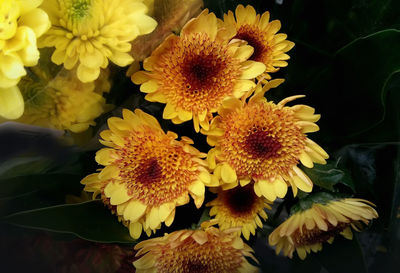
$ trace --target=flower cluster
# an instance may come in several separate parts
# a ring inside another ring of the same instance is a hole
[[[105,146],[96,152],[95,160],[101,167],[81,180],[85,191],[101,199],[104,204],[129,231],[132,238],[139,239],[144,232],[149,236],[172,225],[177,215],[177,207],[193,202],[197,209],[203,208],[202,221],[191,229],[177,230],[163,236],[139,242],[136,246],[138,260],[133,263],[137,272],[220,272],[239,273],[258,272],[252,250],[241,238],[248,239],[262,228],[275,201],[285,199],[290,189],[299,205],[292,207],[292,215],[270,234],[268,243],[292,259],[294,251],[303,260],[308,253],[320,251],[324,242],[332,242],[336,234],[352,239],[352,229],[357,231],[379,216],[370,201],[317,192],[307,170],[327,163],[328,153],[310,138],[308,134],[319,131],[318,121],[320,117],[311,106],[292,103],[305,95],[290,96],[278,102],[266,98],[266,92],[281,85],[285,80],[273,77],[275,72],[288,65],[289,53],[294,45],[281,30],[280,20],[270,21],[269,11],[259,15],[253,7],[240,5],[220,18],[206,9],[199,14],[199,1],[190,2],[182,11],[176,1],[173,8],[178,11],[175,25],[160,26],[151,16],[170,22],[174,15],[165,16],[156,9],[160,3],[152,0],[51,0],[42,1],[1,0],[0,13],[0,116],[30,124],[79,133],[96,124],[98,117],[112,107],[108,102],[114,102],[107,94],[111,88],[109,61],[121,67],[132,65],[127,72],[147,101],[163,103],[162,118],[169,121],[161,123],[153,116],[139,109],[116,109],[123,117],[110,117],[107,121],[108,128],[100,132],[100,143]],[[206,153],[197,149],[193,140],[164,129],[171,125],[193,122],[194,131],[209,144],[210,148]],[[148,37],[163,41],[140,51],[141,43]],[[39,52],[36,46],[36,37],[43,56],[54,63],[38,62]],[[182,30],[178,33],[171,33],[175,26]],[[195,13],[199,15],[195,18],[187,18]],[[144,60],[140,69],[139,60]],[[207,193],[214,196],[206,199]]]
[[[304,95],[291,96],[276,103],[265,99],[265,93],[283,83],[284,79],[272,79],[271,74],[286,66],[289,57],[286,53],[295,45],[287,39],[286,34],[278,34],[281,23],[277,20],[269,22],[269,12],[260,15],[250,6],[239,5],[234,14],[230,11],[222,20],[205,10],[197,17],[188,21],[179,34],[171,34],[143,61],[143,70],[135,73],[130,78],[138,85],[148,101],[164,103],[163,118],[178,124],[192,120],[195,131],[203,134],[212,148],[205,154],[192,147],[193,141],[185,136],[178,142],[176,133],[163,131],[155,118],[137,109],[134,113],[124,108],[121,118],[112,117],[108,121],[109,130],[101,132],[101,143],[108,147],[97,152],[96,161],[105,168],[81,180],[86,190],[100,196],[103,201],[129,229],[132,237],[139,238],[143,230],[149,236],[164,225],[169,226],[174,222],[176,207],[188,203],[191,195],[197,208],[202,207],[207,187],[217,197],[206,204],[213,219],[194,230],[180,230],[136,244],[138,260],[134,262],[137,272],[175,272],[179,267],[179,272],[258,272],[244,257],[250,255],[251,249],[241,241],[240,234],[248,240],[268,217],[266,211],[277,198],[284,198],[290,187],[295,198],[299,191],[311,193],[314,184],[301,168],[313,168],[315,164],[325,164],[329,156],[318,144],[308,138],[308,134],[319,130],[317,123],[320,117],[311,106],[300,104],[292,106],[286,105]],[[378,215],[369,202],[359,199],[336,199],[332,196],[323,203],[314,202],[310,208],[298,211],[270,234],[269,244],[291,258],[295,249],[303,260],[308,252],[321,250],[321,242],[330,241],[337,233],[351,238],[351,228],[359,230],[361,221],[367,223]]]

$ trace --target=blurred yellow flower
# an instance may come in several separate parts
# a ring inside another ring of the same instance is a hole
[[[224,230],[232,228],[240,228],[239,235],[242,233],[245,239],[249,241],[250,233],[255,236],[255,231],[258,227],[262,228],[263,226],[261,219],[266,220],[267,216],[265,209],[271,209],[267,200],[263,197],[258,197],[254,192],[252,183],[242,187],[240,186],[230,190],[222,190],[220,187],[217,191],[218,195],[216,199],[206,204],[206,205],[211,207],[210,212],[210,216],[214,216],[221,230]]]
[[[208,128],[213,113],[217,111],[223,100],[229,97],[235,97],[239,98],[255,86],[253,79],[263,73],[265,69],[265,65],[259,62],[247,60],[253,53],[253,47],[246,45],[241,41],[231,42],[236,33],[234,26],[220,27],[221,23],[214,14],[204,10],[198,17],[191,20],[184,26],[179,36],[172,34],[154,51],[151,56],[144,60],[144,71],[139,71],[132,75],[132,81],[137,84],[141,84],[140,91],[148,93],[145,97],[148,101],[166,103],[163,114],[163,119],[170,119],[175,123],[179,124],[193,119],[194,127],[197,133],[200,127]]]
[[[146,5],[140,0],[48,0],[43,3],[42,7],[49,15],[53,26],[39,41],[39,47],[56,47],[51,59],[53,62],[59,65],[64,64],[64,67],[69,70],[75,68],[79,79],[83,82],[88,82],[96,80],[100,73],[100,68],[105,68],[109,65],[109,60],[119,66],[125,66],[132,63],[133,59],[129,54],[131,47],[130,42],[140,35],[150,33],[156,27],[157,22],[146,14],[148,9]]]
[[[233,25],[236,27],[237,33],[234,38],[244,40],[254,48],[254,54],[248,59],[261,62],[266,65],[266,69],[263,75],[267,80],[272,79],[268,73],[278,71],[280,67],[285,67],[289,64],[286,62],[290,57],[285,53],[294,47],[294,43],[290,41],[286,40],[287,35],[282,33],[277,34],[281,26],[280,20],[274,20],[269,23],[270,15],[268,11],[261,15],[256,13],[255,9],[249,5],[245,7],[239,4],[235,11],[235,16],[232,11],[230,11],[224,15],[224,24],[227,26]]]
[[[19,81],[26,73],[24,66],[35,66],[39,58],[39,52],[37,48],[36,39],[50,28],[50,22],[46,13],[42,9],[36,8],[41,4],[42,0],[0,0],[0,116],[9,119],[15,119],[20,117],[24,110],[24,102],[17,85]]]
[[[88,182],[99,179],[98,186],[105,182],[104,194],[112,206],[117,206],[117,214],[123,216],[124,220],[130,222],[129,227],[132,237],[139,238],[143,230],[148,233],[161,227],[161,223],[165,222],[167,226],[171,225],[174,219],[176,206],[187,204],[191,194],[198,209],[204,201],[205,185],[211,185],[209,172],[206,168],[207,164],[202,158],[206,156],[190,145],[194,143],[188,137],[182,137],[180,141],[176,140],[178,136],[172,132],[164,133],[156,119],[150,115],[138,109],[133,112],[123,109],[123,119],[114,117],[108,119],[109,130],[101,132],[101,143],[109,147],[98,151],[96,155],[96,161],[105,167],[97,174],[93,174],[83,179],[82,183],[86,185],[88,191],[96,192],[98,187],[94,184]]]
[[[346,199],[331,200],[326,203],[314,203],[311,208],[298,211],[292,215],[272,232],[269,237],[269,244],[276,247],[276,253],[283,251],[284,255],[292,258],[295,250],[301,259],[305,259],[307,253],[320,251],[324,242],[332,243],[336,235],[340,234],[348,239],[352,239],[353,235],[351,229],[352,228],[358,232],[362,226],[361,222],[367,224],[373,219],[378,217],[376,210],[369,205],[375,205],[367,200],[351,198],[344,198]]]
[[[223,232],[213,227],[209,227],[204,230],[183,230],[175,231],[162,237],[155,238],[140,242],[134,248],[138,251],[136,255],[140,258],[133,263],[137,273],[153,272],[156,273],[175,273],[173,272],[192,273],[198,272],[205,273],[254,273],[259,272],[258,268],[252,265],[247,261],[246,257],[256,260],[252,254],[253,250],[247,245],[235,234],[229,231]]]
[[[216,117],[212,120],[209,131],[201,130],[207,137],[207,141],[210,145],[215,147],[208,152],[209,167],[213,170],[213,179],[217,179],[224,189],[229,189],[237,186],[239,182],[243,186],[254,180],[254,190],[257,195],[266,197],[269,201],[274,201],[278,197],[283,198],[287,192],[288,184],[292,187],[295,196],[298,188],[306,192],[311,192],[313,185],[311,181],[297,165],[300,161],[305,167],[313,168],[313,162],[325,164],[328,157],[327,153],[319,146],[307,137],[307,133],[318,131],[319,127],[315,123],[321,116],[314,114],[315,109],[305,105],[285,106],[286,103],[302,96],[288,97],[277,104],[267,101],[264,97],[265,91],[283,81],[278,79],[270,81],[262,88],[258,85],[254,95],[250,98],[248,102],[234,98],[224,101]]]
[[[25,102],[25,111],[22,117],[17,120],[19,122],[62,130],[69,130],[76,133],[87,130],[90,125],[95,125],[94,119],[101,115],[106,110],[106,104],[102,94],[110,89],[110,84],[108,81],[108,73],[104,71],[102,76],[95,82],[87,83],[83,83],[77,79],[74,71],[61,70],[55,78],[48,81],[36,81],[29,77],[22,78],[19,86]]]

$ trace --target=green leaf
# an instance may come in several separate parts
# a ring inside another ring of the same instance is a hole
[[[67,233],[73,234],[83,239],[91,241],[106,243],[132,243],[135,241],[130,237],[128,229],[118,222],[117,218],[106,208],[100,200],[96,200],[83,203],[62,205],[15,213],[2,219],[4,222],[15,225],[30,228],[50,231],[54,232]]]
[[[311,168],[302,167],[302,169],[308,176],[314,184],[322,188],[332,191],[337,191],[334,186],[340,183],[346,185],[354,191],[354,185],[349,174],[342,170],[337,167],[335,162],[329,161],[326,165],[316,164]]]
[[[335,193],[336,194],[324,192],[317,192],[315,193],[311,193],[300,199],[298,203],[291,207],[290,212],[291,216],[292,215],[300,211],[303,211],[308,209],[312,207],[312,205],[316,203],[325,204],[333,200],[335,200],[343,198],[344,196],[343,194]]]

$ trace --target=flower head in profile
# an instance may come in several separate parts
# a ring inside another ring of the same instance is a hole
[[[101,165],[105,166],[97,176],[101,183],[107,183],[103,191],[112,206],[117,206],[117,214],[122,216],[125,221],[129,221],[131,232],[134,238],[138,238],[143,230],[147,231],[159,229],[163,221],[168,227],[174,220],[176,206],[183,205],[189,202],[189,194],[193,197],[195,204],[199,209],[204,200],[205,186],[211,184],[209,172],[206,168],[208,164],[200,158],[207,156],[190,145],[194,143],[188,137],[182,137],[180,141],[176,140],[178,136],[172,132],[164,132],[155,118],[138,109],[133,114],[130,110],[123,109],[123,118],[112,117],[107,121],[110,129],[101,132],[101,143],[109,147],[97,151],[96,160]]]
[[[77,79],[75,73],[66,70],[62,70],[52,79],[43,78],[38,81],[30,77],[26,77],[21,80],[19,86],[25,102],[25,111],[22,117],[16,121],[20,122],[50,128],[62,130],[68,130],[77,133],[87,130],[91,126],[95,125],[94,119],[98,117],[106,110],[107,106],[104,98],[102,94],[110,89],[110,84],[108,80],[108,73],[106,70],[103,74],[97,81],[89,83],[83,83]],[[44,73],[41,71],[37,71],[38,75]],[[35,67],[34,71],[40,69]]]
[[[134,248],[139,251],[135,255],[141,257],[133,263],[137,273],[151,272],[158,273],[171,273],[175,272],[190,273],[255,273],[260,271],[257,268],[249,263],[245,258],[248,257],[255,259],[252,254],[252,249],[247,245],[233,231],[221,231],[213,227],[209,227],[204,230],[180,230],[167,234],[162,237],[155,238],[140,242]]]
[[[371,202],[362,199],[348,198],[343,199],[330,200],[325,203],[315,203],[309,208],[305,210],[300,210],[291,215],[288,219],[275,229],[269,236],[269,244],[276,247],[276,253],[283,251],[284,255],[292,258],[295,250],[301,259],[305,259],[306,255],[312,251],[317,252],[321,250],[324,242],[332,243],[336,235],[341,235],[348,239],[353,239],[352,229],[359,231],[362,227],[362,223],[367,224],[373,219],[379,217]]]
[[[216,147],[209,151],[207,160],[214,173],[214,178],[219,180],[224,189],[232,188],[240,184],[245,185],[254,179],[254,192],[259,196],[263,196],[272,202],[278,197],[283,198],[287,192],[288,185],[292,186],[293,192],[296,196],[298,188],[306,192],[310,192],[313,185],[311,181],[297,165],[301,163],[309,168],[313,167],[313,162],[325,164],[328,156],[323,149],[307,137],[307,133],[318,131],[319,127],[315,123],[321,116],[314,114],[314,109],[306,105],[286,106],[286,103],[302,96],[288,97],[277,104],[267,101],[264,97],[265,91],[283,81],[277,79],[269,82],[262,88],[259,84],[254,94],[247,102],[233,98],[224,101],[216,117],[212,121],[208,131],[202,129],[202,133],[206,134],[208,143]]]
[[[50,22],[46,13],[42,9],[36,8],[41,4],[42,0],[35,1],[29,0],[1,0],[0,3],[0,116],[9,119],[15,119],[20,117],[24,110],[24,102],[17,85],[19,81],[26,73],[24,66],[35,66],[39,58],[39,52],[37,48],[36,39],[50,28]]]
[[[286,61],[291,57],[285,53],[294,47],[294,43],[290,41],[286,40],[287,35],[282,33],[277,34],[281,26],[280,20],[274,20],[270,22],[270,15],[268,11],[261,15],[257,14],[254,8],[249,5],[245,7],[243,5],[239,5],[235,11],[235,16],[232,11],[230,11],[224,15],[224,25],[233,25],[236,27],[237,33],[234,38],[244,40],[251,46],[254,48],[254,52],[249,59],[266,64],[266,69],[263,75],[267,80],[271,79],[268,73],[274,72],[278,71],[280,67],[285,67],[288,65]]]
[[[251,80],[265,71],[265,64],[247,60],[253,53],[253,48],[242,41],[230,42],[236,33],[234,26],[219,27],[221,24],[213,13],[209,13],[205,9],[198,17],[191,20],[184,26],[179,36],[172,34],[144,61],[144,71],[139,71],[132,75],[133,83],[141,84],[140,91],[147,93],[147,100],[166,104],[163,114],[163,119],[170,119],[175,123],[179,124],[193,119],[195,129],[197,133],[200,127],[208,128],[212,113],[216,112],[223,100],[229,97],[241,97],[256,84]]]
[[[59,65],[63,64],[65,68],[69,70],[75,68],[79,79],[83,82],[88,82],[96,80],[100,73],[100,68],[106,68],[110,61],[119,66],[126,66],[132,62],[133,58],[128,54],[131,48],[130,42],[140,35],[150,33],[157,25],[156,21],[147,15],[147,6],[140,0],[47,0],[42,4],[43,9],[49,14],[52,25],[51,29],[39,40],[40,47],[56,47],[52,57],[52,61]]]
[[[253,186],[251,183],[243,187],[240,186],[233,189],[227,190],[218,189],[217,191],[218,197],[206,205],[211,207],[210,212],[210,216],[214,216],[221,230],[225,230],[233,228],[241,228],[238,235],[242,234],[246,240],[249,240],[250,234],[255,235],[255,231],[258,227],[262,228],[263,226],[261,219],[266,220],[267,216],[265,209],[271,209],[267,200],[263,197],[259,197],[254,193]]]

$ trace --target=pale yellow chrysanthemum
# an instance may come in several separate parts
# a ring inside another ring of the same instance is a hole
[[[268,11],[261,15],[256,13],[255,9],[249,5],[245,7],[239,4],[235,11],[235,16],[232,11],[230,11],[224,15],[224,25],[233,25],[236,27],[237,33],[234,38],[244,40],[254,48],[254,54],[248,59],[264,63],[266,67],[265,73],[263,75],[267,80],[271,79],[269,73],[278,71],[280,67],[285,67],[289,64],[286,62],[290,57],[285,53],[294,47],[294,43],[290,41],[286,40],[287,35],[282,33],[277,34],[281,26],[280,20],[274,20],[269,23],[270,15]]]
[[[20,117],[24,110],[24,102],[17,85],[19,81],[26,73],[24,66],[35,66],[39,58],[39,52],[37,48],[36,41],[37,37],[39,37],[50,28],[50,22],[46,13],[42,9],[36,8],[41,4],[42,0],[0,0],[0,116],[9,119],[15,119]]]
[[[249,240],[250,234],[255,235],[255,231],[258,227],[262,228],[263,226],[261,219],[266,220],[267,216],[265,209],[271,209],[267,200],[263,197],[258,197],[254,192],[252,183],[242,187],[240,186],[230,190],[226,190],[218,189],[218,195],[216,199],[206,204],[206,205],[211,207],[210,212],[210,216],[214,216],[221,230],[224,230],[232,228],[241,228],[239,234],[243,234],[245,239]]]
[[[132,77],[132,81],[137,84],[141,84],[140,91],[147,93],[147,100],[166,104],[163,114],[163,119],[170,119],[175,123],[182,123],[193,119],[195,129],[197,133],[200,127],[208,128],[213,113],[217,111],[223,100],[230,97],[240,98],[249,90],[255,86],[253,79],[265,71],[265,64],[247,60],[253,53],[253,48],[242,41],[230,42],[236,33],[234,26],[221,27],[221,23],[214,14],[204,10],[198,17],[191,20],[184,26],[179,36],[172,34],[144,61],[144,71],[136,72]]]
[[[43,3],[42,7],[48,13],[53,26],[39,41],[39,47],[56,47],[51,59],[53,62],[59,65],[64,64],[64,67],[69,70],[76,68],[78,78],[84,82],[88,82],[96,80],[100,73],[100,68],[107,68],[109,60],[119,66],[125,66],[131,63],[134,59],[128,54],[131,47],[130,42],[140,35],[150,33],[156,27],[157,22],[146,14],[147,10],[147,6],[140,0],[48,0]]]
[[[106,109],[106,102],[102,95],[104,91],[109,91],[110,85],[107,72],[103,72],[103,76],[99,78],[96,82],[87,83],[83,83],[77,79],[75,73],[63,69],[57,76],[49,81],[42,79],[38,81],[28,77],[22,79],[19,86],[25,102],[25,111],[22,117],[15,121],[29,124],[62,130],[68,130],[77,133],[87,130],[91,126],[95,125],[94,119],[101,115]],[[43,74],[40,70],[37,72]]]
[[[224,101],[216,117],[212,120],[209,131],[201,130],[207,137],[207,143],[216,147],[209,151],[207,160],[214,174],[213,178],[219,181],[225,190],[237,186],[239,181],[242,186],[254,180],[254,191],[259,196],[265,196],[268,200],[273,201],[278,197],[283,198],[287,192],[288,184],[292,187],[295,196],[298,188],[306,192],[311,192],[313,184],[303,171],[297,166],[300,162],[308,168],[313,167],[313,163],[326,164],[327,153],[319,146],[308,138],[307,133],[318,131],[319,127],[315,123],[321,116],[314,114],[314,109],[305,105],[285,106],[286,103],[302,96],[288,97],[277,104],[267,101],[264,97],[265,91],[283,81],[278,79],[268,82],[263,88],[259,85],[256,90],[256,94],[251,97],[247,103],[234,98]]]
[[[162,237],[155,238],[140,242],[135,246],[135,250],[138,250],[137,254],[140,258],[133,263],[137,273],[197,273],[254,273],[259,272],[258,268],[252,265],[247,261],[246,256],[256,260],[252,254],[253,250],[247,245],[234,232],[226,231],[221,231],[213,227],[209,227],[204,230],[180,230],[167,234]]]
[[[195,204],[199,209],[204,200],[205,185],[212,185],[209,172],[206,168],[207,164],[202,158],[206,156],[190,145],[194,143],[188,137],[182,137],[180,141],[175,140],[178,136],[172,132],[165,134],[155,118],[138,109],[133,114],[130,110],[123,109],[123,119],[114,117],[108,119],[109,130],[101,131],[102,143],[110,148],[100,149],[96,155],[96,161],[105,167],[97,176],[99,180],[108,182],[104,189],[104,195],[110,199],[110,204],[117,207],[117,214],[123,216],[123,220],[130,221],[131,234],[134,238],[138,238],[143,230],[148,231],[149,229],[154,231],[160,227],[163,221],[168,227],[174,220],[176,206],[184,205],[189,202],[189,194],[193,197]]]
[[[283,251],[284,255],[292,258],[294,250],[302,260],[305,259],[306,255],[312,251],[317,252],[322,249],[322,243],[327,242],[332,243],[336,235],[340,234],[348,239],[352,239],[353,235],[351,229],[352,228],[358,232],[362,226],[361,222],[367,224],[373,219],[378,217],[376,210],[369,205],[375,206],[370,202],[362,199],[348,198],[343,199],[333,200],[324,203],[314,203],[311,208],[296,212],[272,232],[269,237],[269,244],[276,247],[276,253]]]

